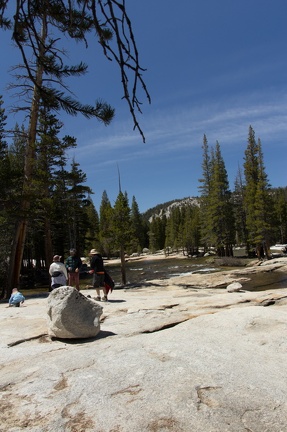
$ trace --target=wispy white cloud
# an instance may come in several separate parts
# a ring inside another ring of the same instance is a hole
[[[100,136],[95,134],[96,138],[92,138],[89,131],[89,139],[77,149],[77,158],[85,160],[85,164],[89,163],[92,154],[96,154],[96,160],[107,166],[116,162],[130,161],[134,159],[157,157],[190,149],[201,148],[203,134],[207,135],[208,141],[212,146],[217,139],[222,146],[236,146],[239,142],[243,144],[247,142],[248,128],[251,124],[257,136],[266,141],[280,139],[287,134],[287,94],[266,93],[265,95],[259,94],[243,95],[235,100],[230,98],[224,100],[211,102],[207,105],[198,106],[194,103],[183,107],[179,105],[168,109],[154,110],[142,118],[142,124],[146,137],[146,144],[141,142],[136,132],[131,132],[129,122],[115,122],[111,129]]]

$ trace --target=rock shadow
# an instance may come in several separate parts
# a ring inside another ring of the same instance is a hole
[[[108,299],[107,303],[122,303],[126,302],[126,300],[120,299]],[[101,303],[103,302],[98,302]]]
[[[51,337],[51,340],[54,341],[61,342],[67,344],[73,345],[82,344],[87,344],[92,343],[100,339],[106,338],[108,337],[115,336],[118,334],[108,331],[103,331],[101,329],[97,336],[89,338],[75,338],[71,339],[69,338],[64,339],[64,338]]]

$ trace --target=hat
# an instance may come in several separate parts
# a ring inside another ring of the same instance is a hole
[[[60,261],[61,257],[62,256],[56,255],[54,255],[53,260],[54,261]]]
[[[99,254],[99,252],[95,249],[91,249],[90,254],[91,255]]]

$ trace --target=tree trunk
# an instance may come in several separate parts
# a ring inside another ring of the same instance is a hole
[[[18,287],[19,283],[24,247],[26,238],[27,228],[29,218],[28,214],[31,204],[31,189],[35,159],[36,140],[38,116],[39,114],[40,94],[39,89],[42,85],[43,73],[43,67],[38,63],[36,75],[36,84],[34,85],[32,105],[31,104],[30,120],[28,132],[28,138],[26,148],[23,179],[23,199],[20,211],[21,217],[17,223],[10,256],[8,278],[8,284],[6,298],[10,297],[13,287]],[[43,42],[47,36],[47,28],[45,20],[43,18],[42,35]],[[40,51],[44,46],[44,42],[40,47]],[[43,53],[39,52],[39,56],[43,55]]]
[[[121,266],[122,284],[125,285],[126,283],[126,268],[124,248],[121,244],[120,250]]]
[[[8,285],[7,289],[6,298],[10,297],[13,287],[19,287],[19,280],[22,264],[22,259],[23,255],[25,238],[26,238],[27,224],[25,220],[22,220],[17,223],[14,239],[12,244],[12,248],[10,256],[8,274]]]
[[[51,226],[50,221],[47,217],[44,222],[45,230],[45,265],[46,269],[49,269],[49,264],[52,263],[53,259],[52,241],[51,236]]]
[[[265,256],[268,260],[271,259],[270,252],[268,245],[266,241],[264,241],[263,244],[263,248]]]

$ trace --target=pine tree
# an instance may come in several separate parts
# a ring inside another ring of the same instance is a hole
[[[85,238],[88,222],[85,210],[87,203],[87,196],[92,193],[91,188],[83,184],[86,182],[86,175],[80,168],[78,163],[73,159],[71,166],[71,171],[67,173],[67,183],[66,181],[67,188],[66,197],[68,204],[67,211],[66,226],[69,233],[70,241],[69,248],[75,248],[81,256],[85,247]]]
[[[136,118],[136,110],[140,111],[140,102],[137,96],[137,86],[141,85],[146,96],[150,100],[142,75],[143,70],[140,66],[137,49],[130,20],[126,12],[125,3],[112,0],[107,3],[103,0],[80,0],[76,2],[57,0],[51,2],[47,0],[29,0],[17,1],[15,5],[7,0],[0,6],[0,26],[6,30],[13,29],[13,39],[22,57],[20,68],[25,69],[25,73],[16,75],[17,83],[15,87],[20,90],[19,95],[24,95],[25,107],[30,97],[30,106],[28,110],[29,122],[25,156],[24,173],[22,189],[23,193],[23,199],[21,203],[21,211],[22,219],[18,220],[10,256],[9,287],[16,286],[18,282],[28,223],[27,216],[31,208],[30,187],[34,174],[35,166],[37,130],[41,105],[56,111],[63,109],[69,114],[74,115],[80,113],[89,118],[95,117],[108,125],[114,116],[114,110],[110,105],[100,100],[96,101],[95,106],[80,103],[69,94],[64,79],[70,76],[80,76],[86,74],[87,66],[81,62],[75,66],[68,66],[64,64],[64,50],[58,45],[61,38],[57,36],[63,35],[68,39],[87,44],[87,36],[89,32],[94,31],[103,49],[103,53],[109,60],[114,59],[119,66],[124,93],[124,97],[128,104],[134,123],[134,127],[138,129],[144,141],[144,135]],[[12,10],[12,18],[7,17]],[[111,45],[115,39],[114,47]],[[21,111],[24,107],[18,107]]]
[[[99,235],[98,243],[96,245],[105,256],[110,257],[113,247],[113,234],[112,230],[113,210],[109,199],[106,191],[104,191],[102,195],[99,214],[100,218]]]
[[[0,208],[3,208],[5,199],[7,198],[7,192],[9,188],[10,176],[10,167],[8,155],[8,147],[7,142],[5,138],[5,133],[6,121],[7,117],[5,113],[5,108],[2,107],[4,103],[0,94],[0,181],[1,185],[0,192]]]
[[[56,110],[60,107],[72,114],[82,111],[85,116],[94,116],[106,122],[110,121],[113,115],[113,110],[99,99],[94,107],[82,105],[65,94],[66,87],[62,79],[72,74],[80,76],[86,72],[87,66],[81,62],[76,66],[69,67],[64,65],[63,58],[66,50],[58,47],[62,34],[69,42],[82,43],[85,48],[89,43],[89,34],[93,33],[92,43],[99,43],[103,50],[104,56],[109,60],[114,60],[119,68],[124,95],[134,122],[134,127],[138,129],[144,141],[144,135],[137,120],[136,111],[141,112],[141,103],[138,97],[139,85],[150,103],[150,97],[143,79],[144,70],[140,64],[138,51],[131,21],[127,12],[125,1],[111,0],[107,2],[103,0],[80,0],[73,2],[66,0],[56,0],[52,2],[47,0],[17,0],[15,5],[11,0],[6,0],[0,7],[0,26],[5,30],[13,30],[13,39],[23,58],[23,64],[32,83],[38,86],[40,82],[34,74],[34,66],[31,62],[32,54],[35,58],[35,64],[39,64],[38,77],[45,73],[45,83],[41,82],[39,89],[41,98],[46,106],[53,106]],[[57,87],[53,88],[53,74],[58,80],[60,91]]]
[[[165,237],[166,225],[167,221],[165,216],[161,217],[157,216],[153,216],[151,221],[149,225],[149,229],[148,233],[149,239],[149,249],[154,252],[163,249],[165,246]]]
[[[53,208],[51,224],[52,224],[52,230],[53,248],[59,254],[63,256],[67,253],[70,248],[76,248],[80,255],[85,251],[86,247],[85,243],[86,239],[86,235],[89,228],[88,216],[85,208],[90,205],[89,197],[92,192],[90,188],[84,184],[86,181],[86,174],[80,168],[77,162],[73,160],[69,169],[64,165],[54,173],[54,185],[52,193],[53,201]]]
[[[157,249],[160,250],[164,249],[165,245],[165,237],[167,221],[167,218],[165,214],[163,214],[163,215],[160,219],[160,224],[158,232],[158,245]]]
[[[114,239],[115,245],[120,251],[121,264],[122,282],[125,286],[126,282],[125,256],[125,250],[129,245],[132,238],[133,234],[131,226],[131,211],[129,205],[127,193],[124,193],[120,191],[118,195],[114,206],[112,230]]]
[[[229,185],[227,173],[219,144],[217,141],[215,148],[211,148],[210,154],[206,137],[204,134],[203,143],[203,161],[202,165],[203,171],[203,177],[199,180],[201,184],[199,188],[202,194],[200,198],[201,239],[206,247],[204,248],[216,247],[217,253],[221,256],[232,256],[232,245],[234,242],[235,231],[234,230],[234,218],[231,200],[231,193],[229,189]]]
[[[246,210],[246,226],[247,226],[249,242],[255,246],[256,251],[258,258],[262,258],[264,254],[269,258],[269,248],[271,228],[272,212],[273,212],[271,196],[271,192],[264,166],[262,149],[260,139],[256,142],[255,137],[255,133],[251,126],[249,127],[248,144],[245,153],[244,171],[246,187],[245,190],[244,202]]]
[[[211,171],[210,188],[208,207],[208,218],[211,228],[211,232],[212,244],[216,247],[218,256],[232,256],[232,246],[234,243],[234,218],[231,200],[231,193],[229,189],[229,183],[224,161],[222,157],[220,146],[218,142],[216,142],[215,150],[213,154],[211,163],[212,167]]]
[[[1,157],[0,161],[2,162],[2,159],[7,155],[7,151],[8,147],[7,142],[5,138],[5,133],[6,121],[7,117],[5,113],[5,109],[3,106],[4,102],[2,98],[2,95],[0,95],[0,159]]]
[[[249,249],[249,243],[246,222],[246,210],[244,204],[244,197],[245,189],[243,180],[243,176],[240,168],[239,167],[237,175],[235,180],[234,191],[232,195],[232,200],[234,213],[235,223],[235,237],[237,245],[245,245],[247,252]]]
[[[8,258],[11,251],[11,245],[15,232],[15,228],[17,225],[18,218],[21,217],[22,184],[24,165],[25,152],[26,132],[23,126],[21,128],[16,124],[14,131],[14,135],[12,143],[8,148],[7,154],[3,151],[1,159],[1,175],[3,183],[1,184],[0,203],[0,212],[1,222],[0,226],[1,236],[1,249],[3,253],[2,269],[5,270],[5,282],[2,286],[2,290],[1,297],[9,297],[11,293],[9,289],[9,267],[10,267]]]
[[[287,189],[281,187],[273,191],[274,210],[274,214],[275,220],[273,226],[275,228],[274,237],[274,243],[285,244],[287,243]]]
[[[200,210],[198,206],[192,205],[188,205],[185,210],[185,217],[183,225],[183,239],[184,243],[183,245],[188,255],[192,255],[197,254],[200,244]]]
[[[200,209],[201,217],[200,215],[201,225],[201,239],[206,250],[212,245],[212,240],[210,237],[211,229],[208,210],[209,206],[209,200],[211,184],[211,162],[208,143],[206,135],[204,133],[203,139],[203,143],[202,148],[203,152],[202,169],[202,176],[199,180],[200,202]]]
[[[9,250],[11,239],[11,235],[9,219],[9,215],[7,207],[7,202],[9,198],[9,184],[11,181],[11,176],[9,159],[8,154],[8,146],[5,137],[5,129],[7,117],[5,113],[5,109],[2,107],[4,103],[0,95],[0,185],[1,183],[0,192],[0,234],[1,238],[0,259],[0,283],[2,288],[2,292],[0,298],[3,298],[5,294],[5,287],[7,284],[7,269],[8,263],[7,258],[9,254]]]
[[[37,213],[37,219],[39,222],[39,227],[33,224],[32,228],[36,233],[35,240],[39,240],[39,232],[43,231],[44,247],[40,248],[42,257],[45,261],[47,266],[52,262],[52,256],[56,253],[63,255],[65,250],[64,245],[54,241],[54,223],[59,224],[59,219],[63,218],[61,211],[57,212],[58,202],[54,195],[57,188],[57,172],[65,167],[67,161],[66,150],[76,147],[76,139],[67,136],[60,140],[59,135],[63,125],[49,109],[42,107],[40,111],[38,138],[35,159],[35,171],[31,187],[31,193],[34,189],[33,204],[33,211]],[[37,261],[38,254],[34,254]],[[64,208],[66,208],[66,203],[64,200]],[[30,219],[36,219],[31,216]],[[45,252],[43,257],[43,251]]]
[[[100,249],[99,239],[100,235],[100,224],[99,215],[97,211],[91,198],[88,195],[87,205],[84,209],[87,216],[87,228],[85,246],[85,256],[87,256],[88,255],[90,250],[96,247]]]
[[[154,214],[149,224],[149,229],[148,233],[149,241],[149,249],[154,253],[157,249],[157,219],[158,219]]]
[[[132,247],[132,251],[140,253],[145,246],[145,233],[142,215],[140,213],[138,205],[135,196],[132,197],[131,214],[131,225],[133,233]]]
[[[173,241],[172,247],[177,251],[182,247],[182,232],[181,217],[181,213],[180,208],[176,206],[172,210],[170,215],[171,223],[171,229]]]

